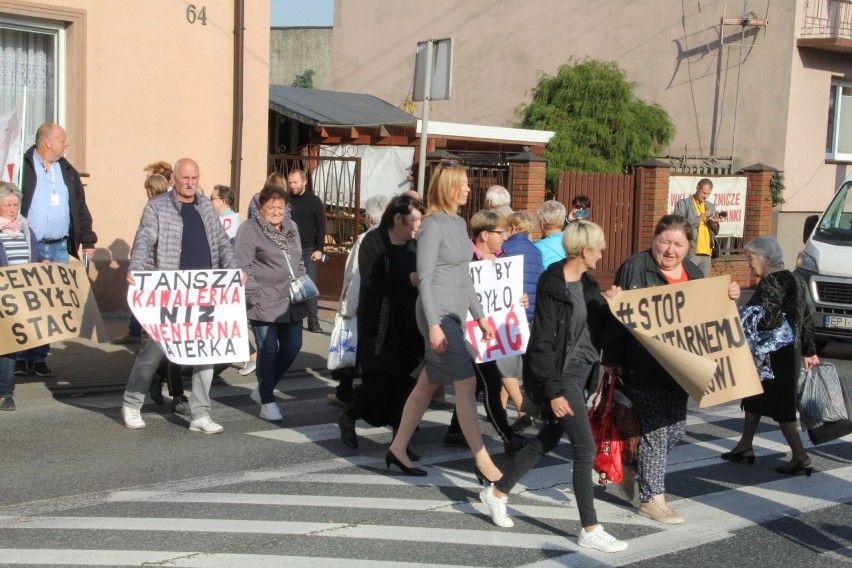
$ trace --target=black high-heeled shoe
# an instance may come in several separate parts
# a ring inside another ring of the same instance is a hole
[[[775,468],[776,472],[786,475],[795,475],[802,471],[804,471],[807,477],[810,477],[813,471],[810,458],[806,457],[804,460],[791,464],[788,466],[779,466]]]
[[[493,480],[495,481],[490,480],[483,474],[476,464],[474,467],[474,472],[480,486],[484,484],[492,484],[500,480]]]
[[[391,464],[393,464],[400,468],[404,475],[409,476],[415,476],[420,477],[427,476],[427,472],[417,467],[407,467],[389,450],[388,450],[385,457],[387,469],[389,469]]]
[[[755,461],[755,457],[754,453],[753,448],[748,448],[737,452],[732,451],[724,453],[719,456],[724,460],[734,462],[741,462],[744,458],[748,463],[749,465],[753,465]]]
[[[413,462],[416,462],[421,460],[420,455],[417,454],[412,451],[408,448],[406,448],[406,454],[409,460]]]

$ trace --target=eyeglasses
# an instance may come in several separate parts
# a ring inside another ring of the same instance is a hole
[[[440,167],[446,169],[446,168],[450,168],[455,166],[458,165],[458,162],[453,160],[445,159],[440,162]]]

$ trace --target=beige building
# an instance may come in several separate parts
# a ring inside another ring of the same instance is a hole
[[[91,276],[102,311],[126,310],[124,281],[129,252],[146,197],[143,187],[143,166],[158,159],[172,162],[187,155],[200,163],[202,187],[210,189],[216,184],[231,185],[235,106],[235,1],[211,0],[195,4],[170,0],[121,1],[111,0],[58,0],[42,3],[13,0],[0,0],[0,55],[4,71],[0,85],[0,112],[10,111],[23,85],[28,85],[26,149],[33,143],[35,130],[44,120],[64,124],[71,144],[66,156],[79,171],[87,174],[87,200],[99,239]],[[269,2],[244,1],[243,95],[239,185],[242,211],[265,179],[267,137],[270,13]]]
[[[513,125],[517,106],[528,101],[540,73],[554,74],[560,65],[587,57],[616,61],[636,85],[637,96],[660,104],[671,116],[678,130],[669,152],[670,159],[691,156],[746,166],[760,161],[784,172],[786,203],[777,209],[777,231],[791,266],[801,246],[801,227],[805,214],[823,209],[841,180],[850,172],[852,142],[852,111],[844,111],[845,100],[852,106],[852,44],[849,3],[841,0],[706,0],[700,2],[602,2],[595,0],[528,0],[522,3],[503,0],[432,0],[427,3],[399,2],[395,0],[349,0],[335,3],[333,89],[369,93],[400,106],[411,94],[416,42],[432,38],[453,37],[453,80],[451,100],[431,103],[432,120],[500,126]],[[747,25],[741,26],[744,4],[748,6]],[[722,25],[724,17],[734,23]]]

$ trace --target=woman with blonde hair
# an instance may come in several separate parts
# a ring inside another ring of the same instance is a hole
[[[502,479],[483,491],[480,498],[489,508],[493,521],[499,526],[512,526],[506,512],[507,496],[514,485],[546,454],[556,447],[563,435],[567,435],[571,443],[573,455],[572,483],[582,528],[577,539],[580,546],[606,552],[624,551],[629,545],[607,533],[598,522],[593,499],[592,467],[596,451],[583,391],[589,375],[597,371],[603,343],[612,339],[619,325],[611,315],[596,280],[587,273],[601,260],[605,242],[603,231],[598,225],[587,221],[576,221],[565,230],[561,245],[568,259],[551,264],[539,280],[534,322],[526,355],[525,383],[532,398],[543,407],[544,423],[539,433],[518,453]]]
[[[418,377],[416,385],[406,402],[398,431],[386,454],[386,465],[395,464],[407,475],[425,476],[427,471],[414,467],[406,453],[411,436],[421,420],[437,387],[446,382],[452,382],[455,390],[458,419],[465,438],[475,457],[477,475],[493,482],[503,476],[491,459],[482,441],[476,409],[473,361],[466,347],[463,329],[468,309],[477,321],[485,340],[492,340],[493,333],[481,307],[469,275],[471,248],[464,219],[457,215],[458,208],[466,203],[470,192],[466,168],[451,161],[444,161],[434,170],[428,191],[429,205],[417,235],[417,281],[419,293],[416,308],[417,323],[425,342],[425,364]]]

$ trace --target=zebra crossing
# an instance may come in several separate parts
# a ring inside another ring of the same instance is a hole
[[[684,442],[672,451],[667,482],[670,503],[687,521],[682,525],[664,526],[638,516],[618,486],[596,492],[597,515],[608,531],[631,544],[627,552],[609,555],[577,547],[578,514],[571,490],[570,446],[563,444],[527,475],[511,494],[508,508],[516,527],[504,530],[494,526],[480,501],[470,452],[441,445],[440,438],[451,414],[446,410],[429,411],[414,449],[424,457],[418,464],[429,472],[426,478],[408,478],[386,468],[383,452],[369,451],[283,466],[248,470],[56,498],[0,507],[0,565],[225,567],[230,566],[345,567],[378,566],[525,566],[624,566],[733,539],[737,532],[789,516],[817,512],[852,502],[852,453],[848,439],[808,449],[817,470],[812,477],[783,478],[772,470],[786,458],[786,444],[775,426],[764,424],[755,440],[756,465],[722,463],[718,454],[734,446],[743,417],[735,405],[706,409],[691,408]],[[333,444],[339,433],[327,415],[324,420],[288,429],[259,422],[240,435],[260,439],[273,453],[312,444]],[[391,434],[384,428],[358,428],[359,436],[384,448]],[[278,393],[285,409],[292,392],[317,387],[316,377],[287,385],[287,394]],[[489,426],[482,426],[499,465],[507,462]],[[244,390],[223,388],[213,396],[244,395]],[[109,409],[111,397],[101,397],[90,405]]]

